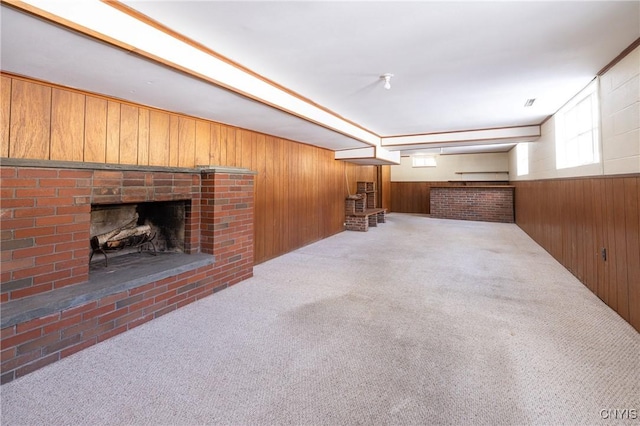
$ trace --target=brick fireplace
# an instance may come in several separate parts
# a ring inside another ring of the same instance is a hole
[[[1,231],[2,383],[7,382],[252,276],[253,272],[253,172],[245,169],[202,167],[196,169],[105,165],[101,164],[3,159],[1,169]],[[90,236],[115,225],[104,222],[105,211],[118,211],[125,217],[133,211],[142,223],[152,223],[156,233],[167,233],[155,257],[144,251],[130,250],[110,256],[108,268],[101,254],[95,254],[90,266]],[[174,230],[165,231],[162,224],[170,215],[179,218]]]

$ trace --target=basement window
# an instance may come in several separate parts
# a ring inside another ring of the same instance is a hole
[[[419,167],[436,167],[436,161],[435,156],[429,155],[413,155],[412,158],[412,167],[416,168]]]
[[[517,176],[529,175],[529,156],[528,147],[529,149],[528,143],[519,143],[516,147],[517,169]]]
[[[561,169],[596,163],[600,162],[599,147],[599,133],[600,123],[598,96],[598,80],[596,79],[564,106],[556,115],[555,125],[556,147],[556,168]]]

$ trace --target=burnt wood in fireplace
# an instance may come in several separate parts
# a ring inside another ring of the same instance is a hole
[[[103,253],[105,260],[105,267],[109,266],[107,252],[122,250],[128,247],[137,247],[140,253],[144,247],[149,251],[149,245],[154,251],[150,254],[156,255],[156,248],[154,242],[157,233],[152,233],[150,225],[137,225],[138,217],[137,213],[132,221],[125,225],[109,232],[94,236],[90,240],[92,251],[90,255],[89,263],[96,252]]]
[[[105,255],[105,267],[108,266],[107,252],[115,255],[128,254],[145,250],[154,255],[159,251],[184,252],[184,231],[186,215],[185,201],[172,201],[170,202],[146,202],[134,204],[119,204],[97,205],[92,206],[91,217],[91,234],[90,243],[92,251],[88,262],[91,262],[96,252]]]

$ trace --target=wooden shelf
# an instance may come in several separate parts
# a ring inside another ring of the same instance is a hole
[[[468,172],[455,172],[455,174],[489,174],[498,173],[507,174],[510,172],[508,171],[472,171]]]

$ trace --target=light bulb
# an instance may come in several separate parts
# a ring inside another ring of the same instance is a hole
[[[385,80],[384,87],[385,89],[389,90],[391,87],[390,81],[394,74],[386,73],[381,76],[381,78]]]

